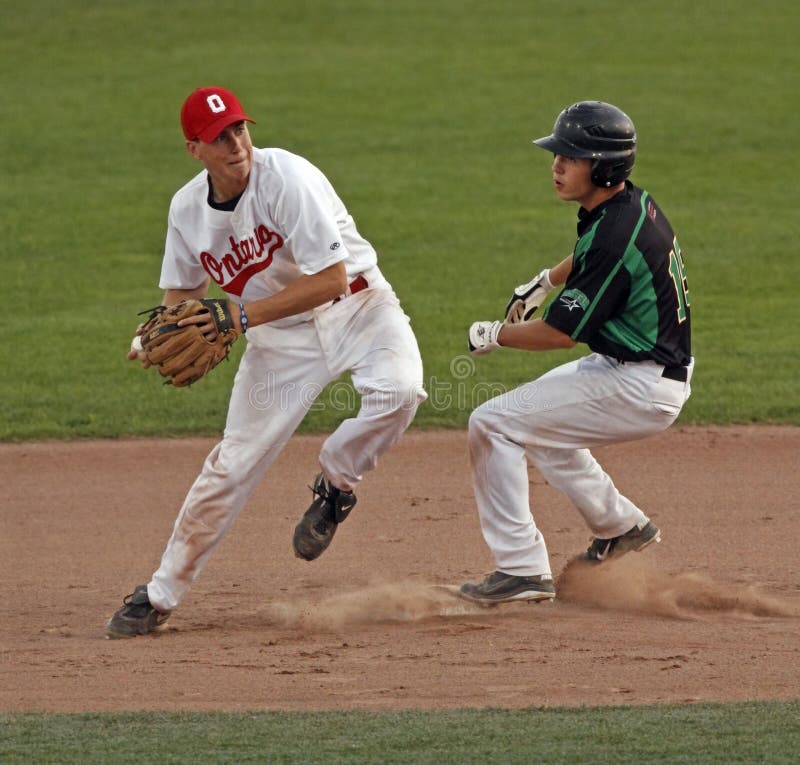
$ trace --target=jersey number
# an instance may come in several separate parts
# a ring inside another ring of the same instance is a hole
[[[677,314],[679,323],[683,323],[687,317],[687,308],[690,307],[690,299],[685,268],[677,240],[676,238],[673,242],[673,248],[669,254],[669,272],[673,281],[676,293],[678,303]]]

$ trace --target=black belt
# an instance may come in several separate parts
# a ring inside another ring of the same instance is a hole
[[[662,373],[662,377],[681,382],[686,382],[688,377],[688,371],[686,366],[666,366],[665,367]]]

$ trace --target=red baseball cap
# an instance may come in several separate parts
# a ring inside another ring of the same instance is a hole
[[[215,140],[222,130],[234,123],[244,121],[255,123],[245,112],[236,96],[228,90],[220,87],[204,87],[196,90],[187,97],[181,109],[181,123],[184,134],[187,140],[199,139],[204,142],[209,143]]]

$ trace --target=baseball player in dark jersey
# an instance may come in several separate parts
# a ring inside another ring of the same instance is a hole
[[[569,106],[557,117],[552,134],[533,142],[554,154],[552,167],[555,190],[561,200],[578,202],[578,237],[571,255],[514,290],[503,321],[480,321],[469,327],[469,349],[478,356],[500,347],[534,350],[569,348],[584,342],[593,352],[479,406],[469,420],[469,442],[475,495],[483,534],[497,568],[480,583],[461,586],[462,597],[481,602],[553,599],[555,593],[545,540],[536,526],[530,509],[527,461],[537,468],[547,482],[570,498],[595,537],[581,558],[592,564],[660,541],[660,531],[642,510],[620,493],[588,449],[594,446],[643,438],[661,432],[674,422],[689,396],[692,371],[689,294],[680,247],[666,216],[650,195],[627,180],[635,163],[636,135],[633,123],[625,113],[606,102],[586,101]],[[563,285],[540,319],[532,316],[552,290]]]

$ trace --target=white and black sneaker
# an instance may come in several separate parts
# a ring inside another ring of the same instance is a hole
[[[339,523],[343,522],[356,504],[357,500],[354,493],[340,490],[328,481],[323,474],[319,472],[311,488],[314,496],[310,507],[295,527],[293,542],[295,556],[308,561],[314,560],[322,554],[331,543]]]
[[[465,599],[486,604],[520,600],[535,601],[552,600],[557,596],[551,575],[525,576],[518,576],[496,571],[488,575],[480,584],[466,583],[460,588],[459,594]]]
[[[613,557],[618,557],[629,552],[640,551],[652,543],[657,543],[661,541],[661,531],[648,519],[643,525],[634,527],[624,534],[610,539],[594,538],[586,552],[581,555],[580,559],[589,562],[598,563]]]

